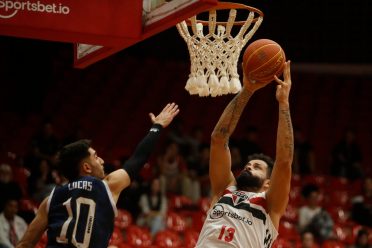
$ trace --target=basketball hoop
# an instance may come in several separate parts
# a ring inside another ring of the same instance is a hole
[[[231,93],[236,95],[242,88],[237,71],[237,65],[242,49],[254,34],[262,22],[263,18],[263,13],[259,10],[255,8],[241,4],[226,2],[219,2],[217,6],[209,10],[209,20],[198,20],[196,15],[176,25],[178,31],[187,44],[190,56],[191,64],[191,71],[187,82],[185,88],[191,95],[197,94],[200,96],[210,96],[214,97]],[[227,21],[217,21],[217,12],[221,13],[225,10],[229,11]],[[239,11],[239,17],[241,12],[245,12],[247,16],[245,20],[236,20],[238,9]],[[233,27],[239,27],[237,33],[234,37],[232,33]],[[204,27],[209,30],[204,36]],[[191,27],[192,35],[188,28]],[[255,25],[251,26],[252,22]]]

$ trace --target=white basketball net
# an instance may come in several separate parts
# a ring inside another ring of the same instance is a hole
[[[240,30],[236,36],[232,36],[231,32],[237,13],[237,9],[231,9],[229,13],[229,18],[225,25],[219,25],[216,29],[216,23],[217,17],[216,10],[209,11],[209,31],[205,36],[203,32],[203,25],[197,22],[196,15],[190,18],[192,34],[190,34],[186,21],[176,24],[178,31],[187,44],[190,55],[191,65],[191,71],[187,82],[185,88],[191,95],[197,94],[200,96],[210,96],[214,97],[231,93],[236,95],[242,88],[237,71],[237,65],[239,58],[242,49],[254,34],[262,22],[263,17],[259,16],[249,31],[248,31],[257,13],[250,11],[245,23],[241,26]]]

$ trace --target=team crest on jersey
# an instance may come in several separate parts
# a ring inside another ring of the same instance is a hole
[[[233,203],[235,206],[238,205],[243,202],[247,199],[248,199],[248,196],[242,192],[238,191],[234,191],[236,192],[233,192],[231,198],[232,196]]]

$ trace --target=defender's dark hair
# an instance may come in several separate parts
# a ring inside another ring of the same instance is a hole
[[[248,156],[248,161],[255,160],[261,160],[265,162],[268,166],[267,174],[267,178],[270,178],[274,165],[274,160],[269,156],[262,153],[256,153]]]
[[[58,156],[58,169],[61,173],[63,175],[70,181],[76,180],[79,176],[80,168],[80,164],[83,159],[88,157],[90,154],[88,150],[91,146],[91,140],[86,139],[82,139],[72,143],[65,146],[59,151]]]

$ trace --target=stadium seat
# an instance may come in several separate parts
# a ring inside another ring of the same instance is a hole
[[[280,237],[289,241],[298,242],[296,241],[300,240],[300,236],[296,228],[296,225],[293,224],[287,221],[281,221],[279,225],[279,229]]]
[[[198,206],[199,204],[199,209],[205,213],[209,210],[211,202],[211,201],[210,197],[202,197],[199,199]]]
[[[109,246],[118,246],[124,242],[124,239],[122,233],[120,229],[116,227],[113,232],[109,242]]]
[[[329,180],[329,182],[327,186],[327,189],[329,189],[329,191],[336,190],[348,190],[351,186],[350,181],[349,183],[348,179],[341,177],[330,177]]]
[[[327,180],[326,176],[322,175],[308,175],[304,177],[303,178],[302,185],[310,184],[314,184],[318,186],[318,187],[322,189],[324,188],[327,181]]]
[[[152,238],[149,230],[145,228],[142,228],[138,226],[134,225],[130,226],[126,229],[126,239],[127,243],[133,247],[140,247],[142,248],[147,247],[151,247],[152,245]]]
[[[179,210],[186,209],[193,205],[193,204],[192,200],[185,196],[181,195],[173,195],[175,196],[171,196],[170,199],[169,203],[168,208],[170,211],[178,209],[176,210]]]
[[[302,185],[302,180],[300,175],[298,174],[293,174],[291,178],[291,187],[301,187]]]
[[[167,216],[166,217],[166,224],[167,228],[176,232],[184,232],[186,228],[186,218],[181,215],[175,212],[168,212]]]
[[[336,224],[346,224],[349,220],[350,222],[350,212],[345,209],[341,207],[339,207],[331,206],[327,208],[327,210],[330,214],[333,220]]]
[[[334,240],[326,240],[328,241],[324,241],[321,247],[322,248],[345,248],[345,246],[342,242]]]
[[[199,232],[196,231],[191,229],[189,229],[184,232],[184,247],[187,248],[194,248],[197,242],[199,236]]]
[[[301,195],[301,187],[299,186],[292,186],[289,195],[289,203],[295,206],[299,206],[303,205],[303,199]]]
[[[298,208],[295,206],[291,204],[288,204],[286,208],[286,210],[282,218],[283,221],[286,221],[290,222],[294,224],[298,222]]]
[[[157,233],[155,237],[155,245],[159,247],[160,248],[181,248],[182,246],[182,241],[180,237],[176,232],[169,230],[165,230]]]
[[[325,205],[329,208],[336,207],[340,207],[346,209],[350,209],[351,207],[350,197],[348,191],[344,190],[340,190],[334,189],[336,190],[331,190],[326,193],[325,196]]]
[[[278,237],[274,242],[272,246],[272,248],[291,248],[293,247],[291,243],[284,238],[282,238]]]
[[[199,232],[200,232],[203,226],[204,222],[206,218],[206,214],[204,212],[200,211],[196,211],[192,213],[192,223],[191,228]]]
[[[35,248],[42,248],[46,247],[48,240],[47,236],[47,232],[44,232],[40,239],[36,245]]]
[[[125,229],[132,224],[133,220],[133,218],[130,212],[126,210],[122,209],[118,209],[118,214],[115,218],[114,226],[120,229],[121,230]]]
[[[334,229],[335,236],[337,237],[339,241],[343,242],[345,244],[350,245],[354,244],[355,239],[358,231],[361,227],[362,226],[355,224],[351,223],[348,223],[344,224],[335,224]]]

